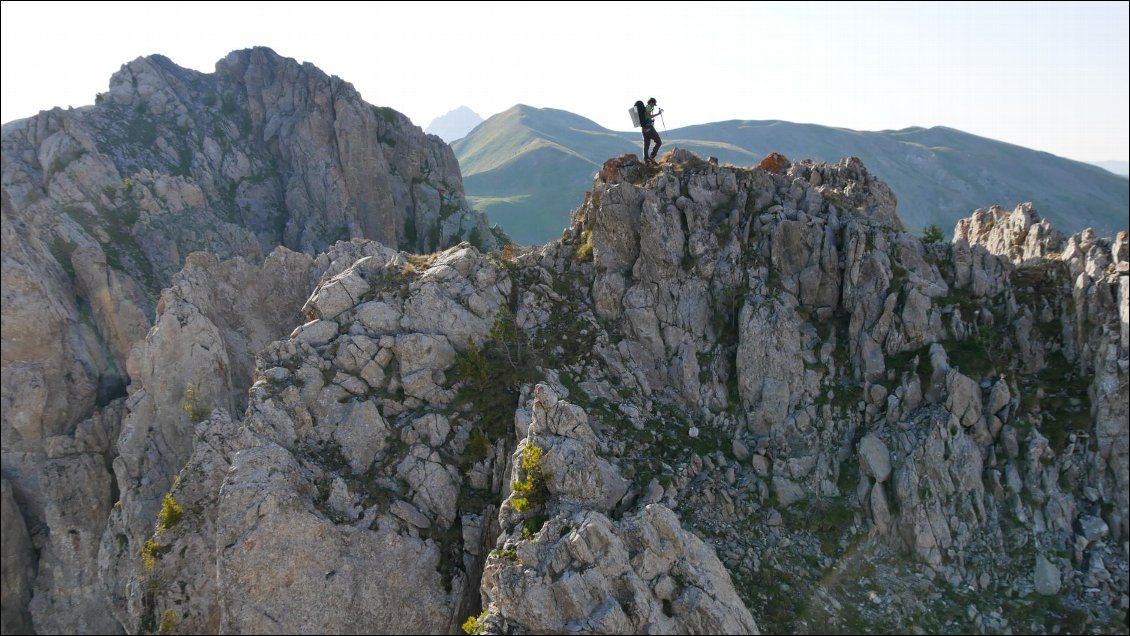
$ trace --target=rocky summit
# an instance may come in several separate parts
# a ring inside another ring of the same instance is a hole
[[[926,242],[904,231],[895,194],[854,158],[827,164],[776,158],[744,170],[675,150],[653,168],[628,155],[606,161],[561,239],[537,248],[496,248],[482,219],[462,206],[458,171],[439,144],[416,147],[391,111],[348,108],[349,85],[259,49],[231,54],[207,77],[150,57],[124,67],[100,105],[71,113],[51,112],[4,127],[3,422],[3,627],[7,632],[312,633],[995,633],[1126,632],[1129,532],[1128,372],[1128,236],[1061,235],[1028,206],[979,210],[956,225],[953,242]],[[109,151],[101,135],[133,116],[177,123],[146,144]],[[363,213],[353,197],[366,188],[390,194],[370,203],[393,221]],[[185,174],[175,174],[176,134],[195,141]],[[54,171],[53,148],[86,148]],[[227,130],[215,163],[206,149]]]
[[[23,529],[4,533],[14,541],[25,533],[39,555],[27,568],[13,555],[13,585],[4,587],[5,624],[27,625],[29,604],[38,630],[114,632],[121,624],[109,617],[96,563],[106,519],[121,490],[111,477],[124,435],[145,446],[148,434],[182,426],[167,417],[178,412],[189,381],[235,412],[242,412],[254,365],[248,354],[289,333],[302,303],[321,273],[313,259],[341,239],[365,238],[414,251],[431,251],[467,239],[485,249],[501,244],[482,216],[466,205],[457,163],[451,150],[394,110],[365,103],[350,84],[263,48],[230,53],[210,75],[184,69],[160,56],[140,58],[122,67],[93,106],[72,110],[56,109],[3,125],[3,458],[5,529],[23,516]],[[190,443],[161,448],[168,463],[122,463],[122,479],[139,481],[156,501],[190,454]],[[181,370],[143,358],[141,345],[152,327],[166,334],[166,345],[216,365],[206,377],[181,378]],[[151,378],[132,419],[120,417],[122,400],[141,375]]]

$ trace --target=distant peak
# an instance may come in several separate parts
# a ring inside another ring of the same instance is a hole
[[[436,118],[425,128],[425,132],[436,135],[448,143],[461,139],[477,126],[484,121],[482,117],[466,106],[462,105]]]
[[[440,117],[448,117],[456,115],[468,115],[479,118],[481,120],[482,118],[470,108],[464,105],[461,105],[446,113]]]

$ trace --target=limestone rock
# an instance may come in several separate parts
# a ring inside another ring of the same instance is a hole
[[[35,563],[33,549],[23,517],[14,498],[10,483],[5,479],[0,482],[0,494],[3,504],[2,529],[2,551],[4,566],[4,575],[0,592],[0,602],[3,608],[2,616],[3,632],[8,633],[31,633],[33,628],[30,615],[26,608],[31,597]]]
[[[868,434],[860,441],[859,448],[860,465],[864,473],[880,483],[885,482],[891,473],[891,467],[889,451],[883,441],[873,434]]]
[[[136,560],[136,552],[120,541],[125,537],[108,534],[103,537],[101,563],[108,564],[112,554],[115,561],[126,564],[121,571],[105,571],[102,576],[115,579],[114,591],[123,597],[115,600],[129,610],[116,614],[129,631],[145,631],[160,625],[168,611],[174,612],[177,629],[184,632],[213,633],[219,630],[222,599],[218,595],[215,571],[201,571],[200,563],[214,563],[216,548],[216,526],[220,489],[236,452],[263,443],[232,419],[225,410],[217,410],[194,426],[192,453],[162,504],[162,508],[178,507],[181,513],[150,524],[146,541],[152,561]]]
[[[492,553],[483,571],[483,605],[509,630],[544,632],[572,631],[678,633],[758,633],[754,620],[733,589],[732,583],[712,549],[682,528],[676,516],[666,507],[653,503],[615,523],[605,513],[626,492],[616,468],[595,454],[596,438],[584,410],[556,396],[554,389],[540,384],[534,389],[533,421],[515,456],[514,482],[531,483],[534,489],[545,488],[545,500],[540,504],[550,516],[535,531],[519,522],[512,496],[499,514],[504,533],[498,543],[509,547]],[[528,467],[524,448],[536,446],[541,449],[536,467]],[[671,585],[674,575],[682,583]]]
[[[168,289],[153,298],[136,253],[110,250],[110,229],[81,216],[45,227],[33,216],[5,224],[4,476],[15,506],[5,505],[5,616],[46,631],[152,631],[171,609],[182,632],[450,631],[483,608],[482,627],[495,632],[723,632],[841,630],[851,619],[872,629],[950,609],[935,586],[978,589],[953,627],[969,632],[1039,631],[1047,626],[1007,622],[1028,608],[1027,592],[1056,590],[1072,613],[1097,626],[1114,624],[1126,588],[1127,370],[1125,243],[1084,232],[1061,241],[1024,205],[1018,213],[976,212],[952,244],[923,244],[901,229],[893,194],[858,162],[792,162],[778,171],[733,168],[678,150],[646,169],[629,155],[608,161],[559,242],[484,255],[466,242],[436,254],[409,254],[359,237],[391,231],[405,248],[465,231],[439,157],[411,149],[394,113],[353,106],[349,87],[273,60],[262,51],[229,58],[217,73],[253,84],[227,101],[272,139],[339,138],[322,114],[340,108],[342,124],[375,136],[390,173],[419,176],[406,186],[356,171],[378,146],[350,147],[317,170],[282,156],[287,176],[265,177],[255,144],[221,144],[210,119],[189,177],[150,167],[131,169],[128,185],[100,191],[122,168],[60,112],[5,129],[5,162],[12,134],[41,138],[39,166],[58,164],[37,215],[66,196],[101,194],[117,209],[135,199],[150,264],[186,261]],[[197,126],[200,112],[186,96],[207,78],[152,59],[127,66],[104,101]],[[185,238],[181,225],[227,209],[219,175],[238,180],[231,216],[258,228]],[[362,192],[421,212],[393,227],[354,205]],[[279,87],[288,76],[337,90],[319,102],[317,90],[289,99]],[[5,164],[5,189],[18,199],[39,186]],[[778,610],[800,581],[812,602],[804,615]],[[127,343],[151,301],[155,323],[144,343]],[[272,252],[266,232],[321,255]],[[154,156],[176,157],[176,140],[161,133]],[[76,319],[67,284],[92,308]],[[52,343],[31,342],[39,311]],[[168,522],[166,494],[184,508],[180,521]],[[30,580],[19,556],[39,555]],[[161,222],[180,228],[163,239],[152,234]],[[245,205],[278,187],[271,205]],[[278,116],[279,104],[291,105],[298,120]],[[421,210],[441,210],[429,227]]]
[[[734,591],[723,566],[705,544],[682,529],[674,513],[654,503],[617,523],[596,512],[581,512],[569,517],[556,517],[547,522],[532,540],[529,558],[491,557],[484,572],[483,593],[485,606],[511,629],[534,632],[679,633],[760,633],[756,624]],[[672,586],[672,579],[682,582]]]
[[[35,545],[38,552],[37,572],[32,599],[27,607],[36,631],[51,632],[63,631],[74,625],[85,631],[117,633],[120,625],[107,610],[110,598],[102,579],[98,561],[100,541],[112,508],[113,480],[108,464],[123,416],[123,400],[116,400],[77,426],[72,435],[58,435],[45,439],[45,456],[37,458],[38,482],[43,503],[41,528],[47,528],[46,536],[40,535]]]
[[[953,239],[981,245],[989,252],[1009,258],[1013,263],[1020,265],[1062,249],[1066,237],[1053,229],[1047,221],[1040,218],[1031,203],[1021,203],[1010,213],[997,206],[984,210],[977,210],[970,218],[960,220],[955,228]]]
[[[1042,554],[1036,555],[1036,562],[1034,576],[1034,584],[1036,591],[1040,594],[1047,596],[1052,596],[1058,594],[1061,588],[1061,576],[1058,568]]]
[[[138,403],[184,393],[184,386],[140,389],[142,341],[167,308],[181,318],[186,315],[169,305],[184,301],[216,327],[208,345],[221,345],[229,354],[216,374],[216,403],[242,413],[254,368],[254,352],[295,327],[294,313],[309,294],[307,255],[270,253],[279,245],[313,255],[343,238],[367,238],[416,250],[431,250],[475,236],[485,248],[497,245],[495,234],[464,199],[458,165],[450,148],[391,109],[369,106],[348,83],[263,48],[232,52],[208,75],[182,68],[158,54],[124,64],[92,107],[57,109],[5,125],[3,135],[3,415],[2,431],[5,474],[36,528],[44,522],[51,494],[40,489],[45,439],[71,435],[77,426],[129,391]],[[176,460],[130,475],[129,489],[163,491],[188,455],[190,432],[156,452]],[[56,605],[44,630],[117,629]],[[127,426],[127,452],[139,452],[135,421]],[[81,569],[93,571],[92,553],[84,544]],[[147,417],[163,417],[160,409],[138,404]],[[69,580],[55,572],[52,585],[65,590]],[[253,277],[269,270],[295,277]],[[176,299],[172,301],[160,291],[170,286]],[[139,460],[123,459],[127,472]],[[167,421],[155,429],[171,434]],[[151,505],[140,515],[151,521]]]
[[[447,594],[436,568],[441,554],[434,543],[401,535],[391,528],[370,530],[335,524],[307,504],[315,486],[303,477],[294,457],[277,445],[267,444],[237,452],[224,486],[217,517],[218,594],[221,602],[221,632],[291,633],[305,631],[331,631],[372,630],[441,632],[455,629],[451,611],[462,592],[464,581],[456,580]],[[289,578],[289,594],[278,595],[276,583]],[[374,571],[383,572],[381,577],[371,576]]]

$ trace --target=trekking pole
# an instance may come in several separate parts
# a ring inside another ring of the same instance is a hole
[[[666,132],[665,121],[663,118],[663,112],[664,111],[660,110],[659,114],[661,121],[661,125],[662,123],[665,132]]]

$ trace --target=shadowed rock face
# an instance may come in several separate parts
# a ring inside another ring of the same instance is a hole
[[[976,211],[951,244],[924,244],[903,231],[892,192],[852,158],[833,165],[780,159],[773,171],[734,169],[676,151],[654,169],[627,155],[607,162],[562,238],[542,247],[484,255],[467,243],[423,257],[362,239],[335,243],[315,258],[280,249],[261,262],[194,254],[159,298],[154,326],[131,353],[129,396],[109,403],[69,433],[49,436],[42,457],[5,451],[5,467],[49,494],[22,542],[18,524],[5,524],[5,569],[6,606],[20,609],[34,586],[28,615],[37,629],[217,632],[451,632],[472,614],[486,632],[712,633],[855,630],[1070,631],[1069,618],[1116,626],[1126,586],[1127,382],[1126,239],[1055,235],[1030,209]],[[74,497],[41,485],[62,474],[88,481]],[[45,547],[36,579],[25,568],[35,541]],[[1048,593],[1061,604],[1036,617],[1030,608]]]

